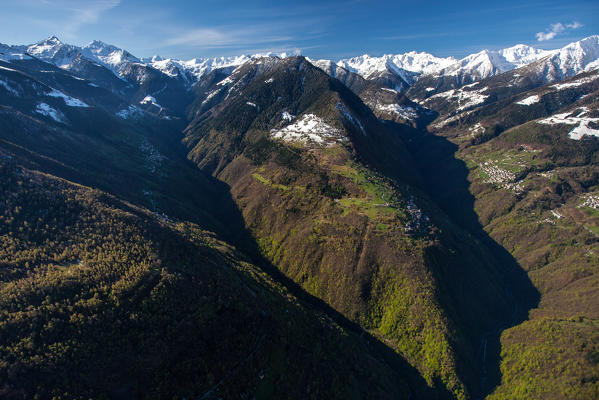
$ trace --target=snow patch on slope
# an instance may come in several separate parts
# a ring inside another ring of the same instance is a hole
[[[599,77],[599,73],[598,75],[583,77],[570,82],[556,84],[551,86],[553,88],[559,91],[561,90],[578,87],[583,85],[584,84],[592,82],[598,79]]]
[[[540,100],[540,96],[538,95],[534,95],[523,99],[515,103],[515,104],[520,105],[528,106],[539,102]]]
[[[388,112],[397,115],[402,118],[408,120],[412,120],[416,118],[418,114],[416,109],[412,107],[408,106],[401,106],[398,104],[384,104],[378,103],[375,108],[380,111],[384,112]]]
[[[156,99],[152,96],[149,95],[145,97],[138,103],[145,105],[152,105],[162,109],[162,107],[161,105],[157,103]]]
[[[333,145],[334,143],[341,142],[345,140],[340,130],[329,125],[321,118],[313,114],[304,114],[301,118],[294,123],[287,126],[281,129],[271,131],[271,137],[289,142],[312,143],[320,145]]]
[[[212,98],[221,92],[221,88],[218,88],[209,93],[208,94],[206,98],[202,101],[202,105],[204,105],[208,103]]]
[[[483,103],[490,96],[481,93],[485,91],[489,88],[485,87],[477,90],[463,90],[463,88],[458,89],[454,89],[434,95],[424,101],[427,102],[434,99],[442,98],[447,99],[447,101],[457,102],[458,106],[457,110],[461,111],[466,109]],[[473,85],[469,85],[464,87],[467,88]]]
[[[554,115],[536,122],[540,124],[553,125],[559,124],[572,125],[578,125],[570,131],[568,135],[571,139],[578,140],[582,139],[583,136],[595,136],[599,137],[599,118],[585,117],[589,112],[588,108],[584,107],[581,107],[582,111],[575,115],[573,112],[567,112]],[[593,128],[590,124],[594,124]]]
[[[64,117],[62,113],[53,108],[49,105],[45,103],[39,103],[36,107],[35,112],[53,119],[57,122],[64,122]]]
[[[80,100],[67,95],[60,91],[55,89],[54,89],[50,92],[45,94],[48,96],[53,97],[62,98],[67,106],[74,107],[86,108],[90,106]]]

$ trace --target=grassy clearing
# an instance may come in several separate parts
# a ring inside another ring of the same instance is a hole
[[[278,184],[273,183],[268,179],[264,177],[258,173],[254,173],[253,172],[252,177],[261,183],[267,186],[269,186],[280,190],[285,191],[289,190],[289,186]]]
[[[356,198],[348,197],[337,200],[344,209],[343,216],[353,210],[363,215],[367,215],[371,219],[386,219],[405,216],[400,209],[400,204],[396,191],[390,184],[366,169],[353,163],[335,166],[332,168],[333,172],[350,179],[359,186],[364,193],[364,197]]]
[[[488,162],[501,169],[517,175],[521,174],[527,170],[532,168],[539,167],[545,164],[545,160],[540,156],[541,152],[533,150],[511,149],[508,150],[502,149],[500,150],[488,152],[484,151],[478,151],[469,155],[464,160],[468,168],[472,170],[481,164]],[[484,175],[483,171],[479,172]]]
[[[395,216],[400,214],[399,210],[395,209],[384,203],[382,203],[368,199],[354,198],[343,198],[338,200],[338,203],[344,208],[343,215],[347,215],[351,209],[361,214],[366,215],[371,219],[393,218]]]

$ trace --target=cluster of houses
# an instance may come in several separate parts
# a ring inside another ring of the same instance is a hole
[[[414,200],[414,196],[410,196],[410,198],[407,204],[406,209],[409,216],[411,217],[404,227],[406,233],[411,234],[421,233],[426,231],[428,227],[430,221],[429,217],[422,212],[416,205]]]
[[[488,176],[487,183],[491,183],[495,184],[500,187],[519,193],[523,190],[522,186],[520,182],[515,182],[516,176],[514,173],[498,167],[491,161],[487,161],[484,163],[479,165],[482,171]]]
[[[582,202],[581,207],[589,207],[595,209],[599,209],[599,196],[597,195],[592,195],[588,197],[587,197],[583,203]]]

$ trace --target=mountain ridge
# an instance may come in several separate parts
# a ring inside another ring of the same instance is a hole
[[[314,61],[332,63],[369,79],[386,72],[395,74],[410,86],[421,76],[449,75],[456,76],[462,81],[467,83],[521,67],[549,56],[560,55],[554,62],[563,66],[570,74],[583,72],[586,67],[583,60],[586,56],[583,52],[590,52],[593,59],[597,59],[598,36],[594,35],[571,43],[559,49],[549,50],[537,49],[527,45],[519,44],[500,50],[483,50],[458,59],[451,57],[439,58],[429,53],[413,51],[397,54],[388,54],[378,57],[373,57],[366,54],[336,61],[323,59]],[[269,56],[287,57],[285,53],[276,54],[272,53],[208,58],[196,58],[185,60],[155,56],[147,58],[137,58],[127,51],[95,39],[83,48],[62,43],[55,35],[32,45],[20,46],[2,46],[6,49],[20,50],[65,68],[77,52],[114,70],[116,75],[120,76],[116,69],[122,64],[128,62],[140,63],[150,66],[173,76],[177,74],[184,75],[189,84],[193,84],[204,75],[218,68],[237,66],[257,58]]]

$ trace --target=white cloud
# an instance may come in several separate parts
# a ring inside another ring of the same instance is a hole
[[[583,26],[581,23],[575,21],[575,22],[569,24],[565,24],[559,23],[551,24],[550,28],[544,32],[540,32],[536,33],[536,37],[539,42],[544,41],[550,40],[554,38],[559,34],[567,30],[572,30],[577,29]]]

